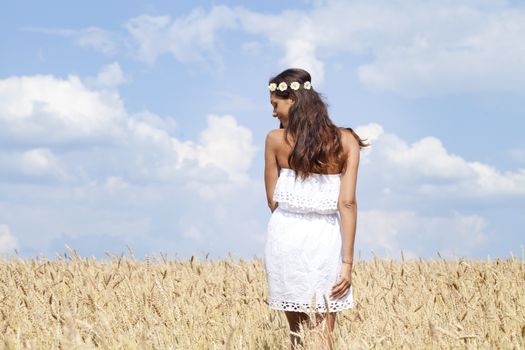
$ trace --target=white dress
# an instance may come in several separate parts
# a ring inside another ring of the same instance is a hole
[[[273,200],[278,202],[278,206],[271,215],[268,222],[264,256],[264,265],[267,273],[268,291],[268,304],[271,309],[302,312],[312,311],[317,312],[334,312],[354,307],[352,285],[346,295],[339,299],[330,299],[331,288],[340,277],[340,271],[342,263],[342,241],[339,216],[337,207],[340,185],[340,174],[313,174],[303,181],[299,176],[295,181],[295,170],[287,168],[281,168],[279,176],[273,196]]]

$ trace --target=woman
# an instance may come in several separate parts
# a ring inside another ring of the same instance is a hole
[[[324,328],[323,333],[329,349],[332,349],[332,335],[336,312],[353,307],[352,272],[357,211],[356,187],[360,148],[367,146],[351,128],[337,128],[329,118],[326,105],[320,95],[312,86],[310,73],[302,69],[288,69],[269,80],[270,99],[273,109],[273,116],[280,120],[280,128],[269,132],[265,141],[265,183],[267,199],[271,212],[265,246],[264,260],[269,290],[268,304],[271,309],[285,311],[291,332],[298,332],[301,323],[308,320],[308,312],[314,311],[316,316],[315,328],[327,317],[328,328]],[[292,350],[301,339],[291,333]]]

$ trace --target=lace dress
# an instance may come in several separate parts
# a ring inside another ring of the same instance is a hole
[[[264,256],[264,263],[266,271],[269,291],[268,296],[268,304],[271,309],[304,312],[311,310],[317,312],[334,312],[353,307],[352,285],[346,295],[339,299],[330,299],[331,288],[339,278],[342,261],[342,242],[337,204],[340,185],[340,174],[313,174],[303,181],[299,176],[295,181],[295,170],[281,167],[280,173],[272,199],[279,203],[268,222]]]

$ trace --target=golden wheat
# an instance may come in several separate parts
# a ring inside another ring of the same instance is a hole
[[[248,261],[228,259],[215,261],[193,257],[190,261],[170,260],[163,255],[141,261],[131,257],[109,255],[112,259],[104,261],[79,256],[71,249],[72,255],[52,260],[38,258],[28,259],[8,258],[0,260],[0,347],[8,349],[88,349],[96,347],[107,349],[289,349],[289,327],[283,312],[270,310],[266,304],[267,292],[266,275],[261,258]],[[353,282],[355,308],[338,313],[334,335],[334,349],[354,349],[387,348],[392,349],[483,348],[525,349],[525,263],[514,258],[503,260],[384,260],[354,261]],[[306,328],[299,331],[306,349],[314,348],[319,331]]]

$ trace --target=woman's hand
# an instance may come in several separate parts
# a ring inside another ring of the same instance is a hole
[[[278,206],[278,202],[274,201],[275,202],[269,203],[269,206],[272,214],[275,210],[276,210]]]
[[[335,299],[341,298],[347,294],[349,290],[352,283],[352,276],[351,278],[352,270],[352,265],[343,263],[341,267],[341,273],[340,271],[341,278],[333,285],[331,293],[330,298]]]

